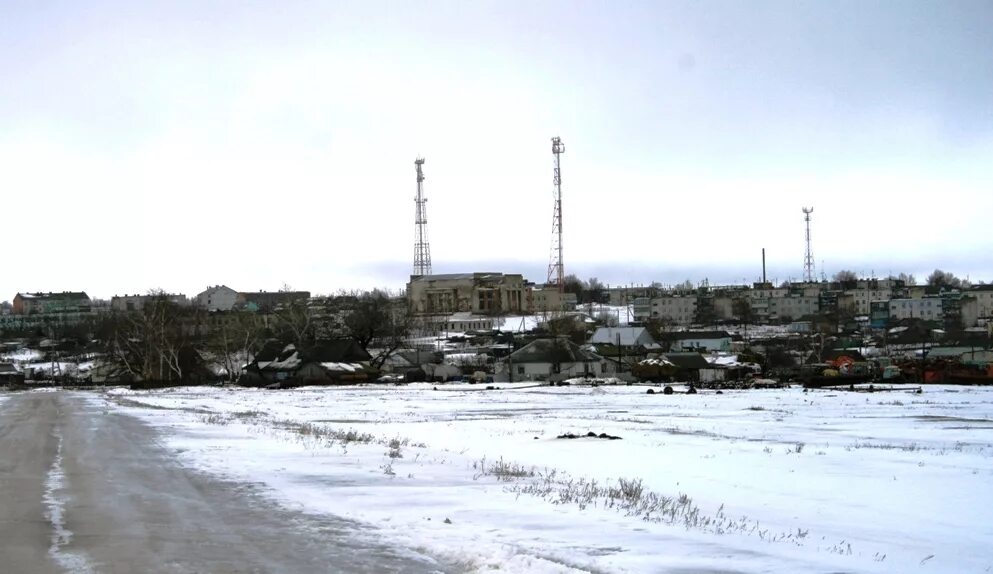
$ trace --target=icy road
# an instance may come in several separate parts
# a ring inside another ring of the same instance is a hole
[[[363,525],[328,515],[309,515],[279,507],[255,493],[259,485],[221,480],[181,466],[159,441],[159,433],[135,417],[105,409],[91,395],[61,392],[34,392],[0,396],[0,571],[12,573],[172,573],[434,572],[451,570],[427,557],[383,543],[363,534]]]

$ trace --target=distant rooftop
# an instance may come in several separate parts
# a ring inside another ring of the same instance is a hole
[[[428,281],[451,280],[461,280],[478,278],[497,277],[502,277],[508,275],[520,275],[518,274],[510,274],[499,272],[472,272],[470,273],[452,273],[448,274],[416,275],[411,275],[411,281]]]
[[[24,299],[82,299],[89,300],[88,295],[84,292],[72,292],[66,291],[64,292],[47,292],[25,293],[18,293],[17,295]]]

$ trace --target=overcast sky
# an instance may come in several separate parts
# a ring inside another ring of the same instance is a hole
[[[83,290],[98,298],[159,288],[192,294],[222,282],[238,290],[278,289],[284,284],[322,294],[344,288],[402,287],[412,269],[416,156],[424,156],[433,272],[505,271],[544,281],[551,242],[553,136],[562,136],[565,272],[616,283],[754,281],[761,276],[761,248],[767,248],[770,279],[801,278],[804,254],[803,206],[813,206],[813,250],[819,273],[847,269],[880,276],[903,271],[924,274],[937,267],[979,280],[993,280],[993,2],[982,1],[570,2],[491,2],[0,2],[0,301],[20,291]]]

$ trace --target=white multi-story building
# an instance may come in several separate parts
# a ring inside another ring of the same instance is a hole
[[[696,295],[684,295],[680,294],[653,298],[650,302],[650,318],[664,320],[679,325],[689,325],[694,321],[698,302]]]
[[[735,298],[729,295],[718,295],[713,298],[713,306],[715,318],[719,320],[728,320],[734,318],[734,302]]]
[[[967,328],[972,327],[981,327],[993,324],[993,285],[976,285],[962,291],[961,304],[961,312],[962,326]]]
[[[238,302],[238,292],[224,285],[210,287],[206,290],[198,294],[195,299],[195,304],[209,311],[230,311]]]
[[[817,314],[820,308],[818,296],[800,295],[796,296],[777,297],[768,299],[768,316],[772,319],[798,319],[805,316]]]
[[[758,300],[786,297],[789,293],[789,289],[785,288],[779,288],[772,287],[768,288],[754,288],[748,292],[753,301]]]
[[[877,285],[874,289],[871,285],[860,286],[858,288],[845,291],[845,295],[849,297],[855,313],[861,315],[869,315],[871,308],[871,303],[881,301],[887,301],[891,299],[892,295],[892,290],[887,287],[881,287]]]
[[[993,285],[976,285],[967,290],[965,294],[976,300],[976,324],[982,325],[993,323]]]
[[[911,298],[891,299],[889,303],[890,317],[891,320],[899,320],[913,318],[934,321],[940,321],[944,318],[942,310],[942,301],[940,297],[924,297],[920,298]]]

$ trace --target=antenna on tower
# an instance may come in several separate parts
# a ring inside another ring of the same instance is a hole
[[[809,283],[811,283],[815,281],[814,259],[812,253],[811,243],[810,224],[811,218],[810,216],[814,209],[812,208],[802,208],[802,210],[805,215],[806,233],[805,237],[806,245],[806,252],[804,262],[804,280]]]
[[[415,223],[415,231],[416,237],[413,270],[413,275],[417,276],[428,275],[432,274],[430,250],[427,233],[426,197],[424,197],[423,186],[424,177],[422,167],[425,161],[423,158],[418,157],[415,161],[417,188],[417,193],[415,199],[416,208]]]
[[[554,205],[552,228],[552,240],[550,260],[548,270],[547,283],[555,285],[560,293],[564,291],[564,275],[562,229],[562,206],[561,183],[560,156],[566,149],[559,137],[552,137],[552,152],[554,156],[553,179],[554,191],[553,189]]]

